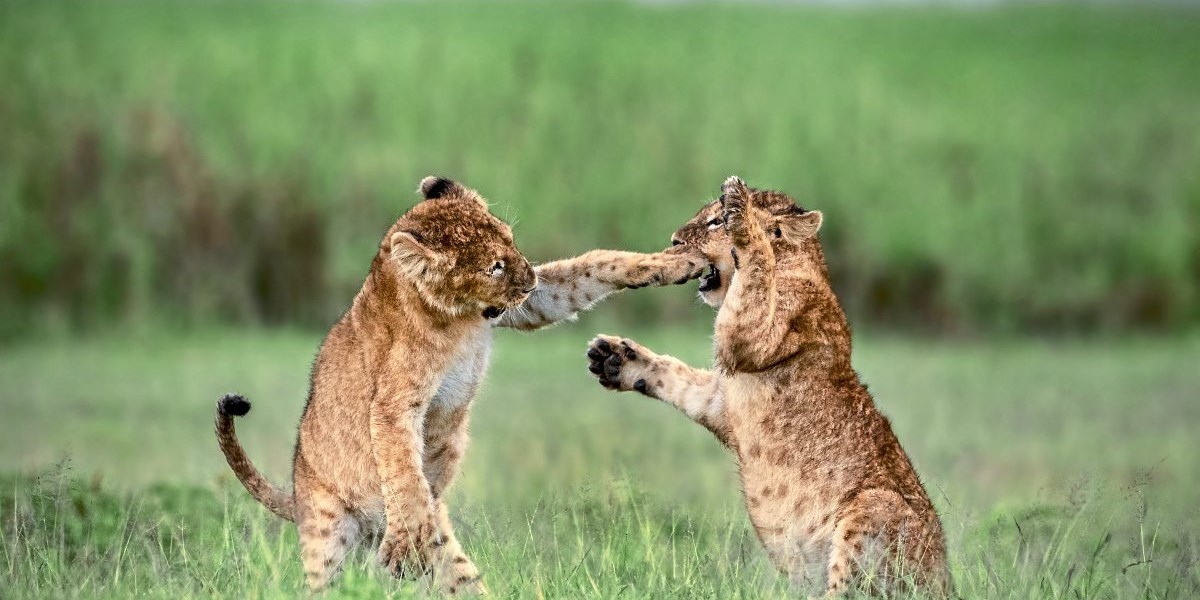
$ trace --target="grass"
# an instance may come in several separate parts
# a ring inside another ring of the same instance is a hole
[[[217,451],[210,427],[215,399],[224,391],[239,390],[255,400],[255,411],[239,425],[243,440],[258,465],[276,481],[285,481],[307,370],[318,339],[307,332],[210,330],[181,337],[158,333],[34,342],[0,350],[0,473],[0,597],[289,597],[302,592],[295,532],[255,504],[232,478]],[[1195,425],[1200,419],[1197,338],[1052,342],[945,343],[866,336],[856,350],[856,363],[918,466],[944,519],[958,591],[964,598],[1190,598],[1200,594]],[[640,397],[607,393],[591,382],[581,355],[593,331],[631,334],[649,346],[704,365],[709,343],[702,329],[618,329],[592,319],[533,336],[500,331],[490,380],[473,413],[473,443],[450,503],[462,537],[497,597],[775,598],[789,591],[766,562],[747,524],[732,460],[707,433],[672,410]],[[420,596],[418,587],[391,581],[364,550],[336,586],[333,597]],[[627,309],[631,297],[612,302]]]
[[[1200,211],[1200,80],[1200,13],[1185,7],[1031,7],[870,9],[700,3],[668,7],[606,3],[447,3],[123,2],[0,2],[0,129],[0,337],[140,321],[152,315],[208,322],[326,323],[358,285],[381,231],[413,202],[414,183],[427,172],[451,175],[480,188],[516,226],[521,246],[539,261],[599,246],[654,250],[734,171],[756,184],[780,188],[827,214],[824,237],[849,309],[856,318],[945,330],[1170,327],[1200,319],[1200,250],[1194,234]],[[630,320],[643,324],[676,317],[684,303],[644,297],[631,305]]]

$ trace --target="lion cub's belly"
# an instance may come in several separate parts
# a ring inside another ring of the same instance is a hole
[[[829,490],[820,488],[795,460],[794,431],[779,431],[779,426],[788,429],[788,425],[773,419],[777,390],[754,374],[736,374],[727,380],[724,389],[730,424],[739,443],[739,472],[750,519],[772,562],[783,570],[795,585],[813,594],[824,593],[834,533],[837,499]]]
[[[782,483],[786,478],[759,468],[763,465],[743,464],[742,478],[748,513],[758,535],[774,564],[780,567],[794,584],[814,594],[822,593],[825,588],[834,532],[835,505],[830,500],[799,489],[794,481],[791,485]]]

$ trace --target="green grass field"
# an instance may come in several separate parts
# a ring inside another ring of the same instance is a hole
[[[1200,418],[1199,339],[1056,342],[943,343],[866,337],[857,345],[856,364],[916,462],[944,519],[958,591],[966,598],[1193,598],[1200,593],[1196,423]],[[163,334],[33,343],[1,350],[0,482],[0,597],[287,597],[303,590],[294,531],[251,501],[223,463],[210,430],[215,400],[223,391],[242,391],[255,401],[255,411],[238,426],[249,452],[271,478],[284,481],[316,336],[306,333],[219,330],[180,338]],[[704,329],[629,331],[588,320],[534,335],[500,332],[492,374],[473,415],[473,442],[450,504],[462,537],[497,597],[770,598],[788,592],[762,556],[741,506],[734,463],[708,433],[654,400],[602,391],[587,374],[582,356],[586,340],[597,331],[631,334],[652,347],[703,365],[710,350]],[[373,552],[361,552],[333,592],[336,597],[421,594],[416,585],[395,583],[373,565]],[[630,299],[619,299],[607,308],[619,312]]]

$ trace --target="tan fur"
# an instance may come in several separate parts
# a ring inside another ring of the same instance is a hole
[[[279,516],[297,522],[307,583],[312,591],[326,587],[355,543],[366,534],[381,536],[378,559],[396,577],[431,574],[436,586],[446,593],[485,593],[481,577],[454,535],[444,499],[467,447],[469,409],[488,366],[492,326],[535,329],[572,316],[610,293],[624,288],[684,281],[700,274],[704,259],[682,250],[654,255],[599,251],[532,269],[513,244],[510,228],[488,213],[485,201],[474,191],[447,180],[426,177],[419,188],[426,199],[400,218],[384,237],[367,278],[348,312],[330,329],[314,364],[309,398],[300,426],[294,461],[292,494],[270,484],[254,467],[237,441],[232,418],[249,410],[247,401],[232,395],[219,402],[217,437],[229,464],[251,494]],[[499,260],[504,264],[498,276],[488,273]]]
[[[851,331],[830,286],[817,234],[823,216],[818,212],[801,210],[785,194],[748,189],[740,179],[730,177],[723,188],[723,202],[710,204],[674,235],[676,246],[699,248],[719,270],[721,285],[702,294],[706,301],[719,306],[715,329],[716,366],[711,372],[694,369],[673,358],[656,354],[630,340],[600,335],[588,348],[589,368],[609,389],[632,390],[669,402],[713,433],[738,456],[745,500],[754,528],[773,562],[799,586],[836,595],[857,587],[883,595],[915,584],[920,591],[940,598],[952,594],[941,524],[910,461],[850,364]]]
[[[500,317],[497,326],[528,330],[536,329],[563,321],[573,320],[578,312],[589,309],[612,293],[627,289],[685,283],[700,276],[706,263],[702,255],[690,248],[675,248],[656,254],[647,254],[608,250],[594,250],[574,258],[555,261],[540,265],[535,269],[539,282],[538,287],[522,305]]]

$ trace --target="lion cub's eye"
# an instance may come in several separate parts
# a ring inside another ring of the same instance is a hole
[[[719,227],[723,224],[723,218],[717,217],[710,220],[706,223],[708,229],[711,230],[715,229]]]
[[[497,277],[503,274],[505,265],[503,261],[497,261],[487,269],[487,274],[493,277]]]

